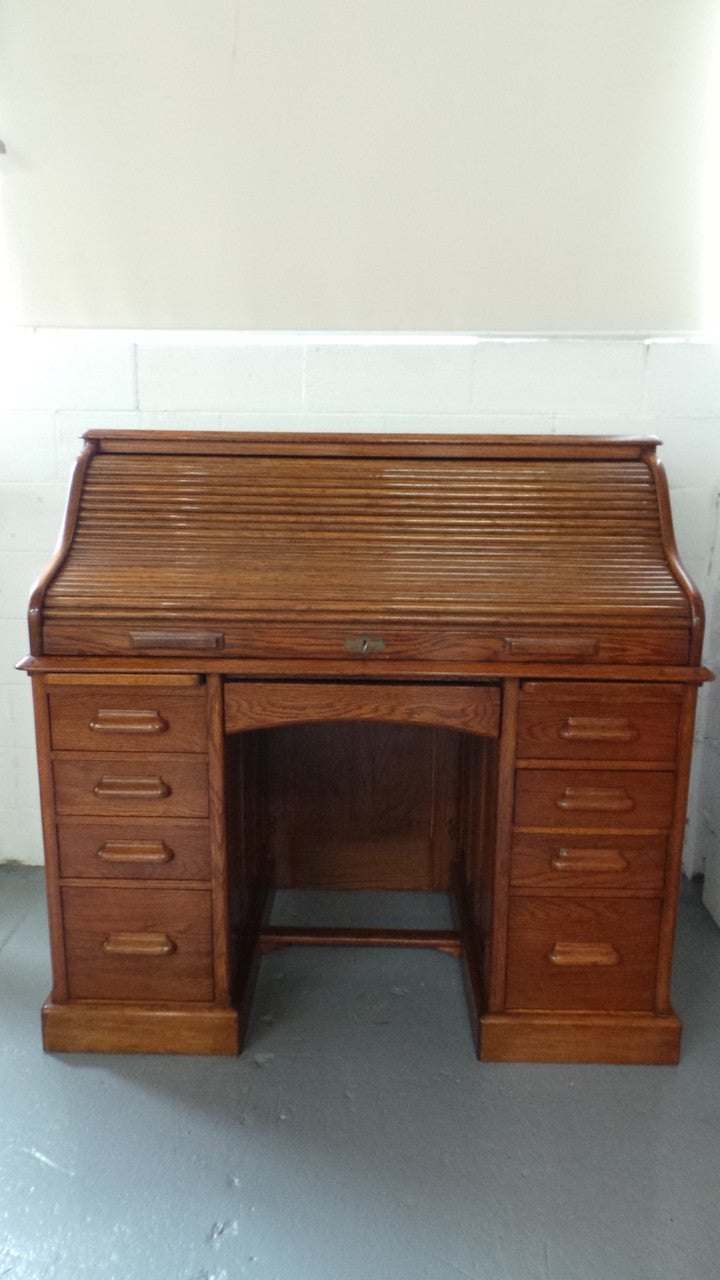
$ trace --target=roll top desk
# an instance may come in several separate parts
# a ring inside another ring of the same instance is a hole
[[[666,485],[653,440],[553,437],[364,436],[90,431],[75,471],[60,548],[31,598],[29,671],[34,686],[54,987],[43,1011],[44,1044],[50,1050],[237,1053],[260,953],[292,943],[434,946],[460,957],[479,1056],[485,1060],[675,1062],[681,1027],[670,1005],[669,986],[697,686],[709,675],[701,666],[702,604],[676,555]],[[458,928],[446,931],[286,929],[266,923],[274,887],[451,891]]]

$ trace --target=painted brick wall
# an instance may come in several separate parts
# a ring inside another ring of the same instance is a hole
[[[597,433],[656,434],[663,440],[679,548],[687,568],[705,595],[709,615],[707,661],[720,669],[720,556],[716,549],[720,479],[720,344],[670,339],[533,337],[518,339],[453,336],[178,334],[21,330],[0,338],[0,860],[42,861],[29,681],[12,666],[26,651],[25,612],[30,584],[47,562],[59,531],[70,469],[79,450],[81,433],[89,427],[247,430]],[[720,697],[712,685],[702,693],[685,863],[690,874],[708,864],[708,885],[720,908]]]

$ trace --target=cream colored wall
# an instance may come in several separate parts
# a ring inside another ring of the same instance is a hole
[[[348,0],[4,0],[0,4],[0,133],[8,152],[0,161],[6,280],[2,293],[6,321],[37,326],[448,330],[678,333],[707,326],[718,276],[711,252],[712,97],[717,76],[716,0]]]
[[[49,332],[0,333],[0,860],[43,860],[29,679],[12,667],[27,651],[26,611],[30,585],[48,562],[62,520],[69,472],[87,428],[474,433],[608,434],[655,435],[662,438],[679,552],[708,603],[706,661],[720,673],[720,528],[717,523],[720,482],[720,343],[629,339],[547,339],[508,341],[465,335],[460,341],[441,335],[419,339],[293,335],[271,342],[244,334]],[[720,922],[720,796],[716,782],[720,747],[720,683],[704,688],[699,712],[684,867],[690,875],[707,869]]]
[[[28,680],[11,669],[26,647],[24,614],[30,582],[48,558],[62,510],[67,463],[85,426],[405,430],[655,431],[665,438],[681,551],[709,601],[708,662],[720,670],[720,562],[716,513],[720,474],[720,348],[708,331],[720,332],[720,73],[717,0],[292,0],[0,0],[0,306],[0,321],[41,331],[0,334],[0,858],[41,859]],[[708,871],[709,902],[720,913],[720,681],[702,694],[685,869]],[[424,346],[395,344],[379,331],[435,330]],[[201,344],[152,330],[211,329]],[[499,333],[532,335],[528,343],[491,341]],[[253,339],[246,329],[298,332]],[[696,344],[677,340],[689,330],[704,335]],[[308,330],[352,331],[315,339]],[[457,346],[447,341],[447,330],[466,333]]]

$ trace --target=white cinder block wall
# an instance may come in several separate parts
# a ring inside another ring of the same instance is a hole
[[[12,667],[26,652],[25,616],[29,586],[48,561],[60,527],[70,467],[79,450],[81,433],[90,427],[313,431],[511,432],[653,434],[663,439],[678,543],[684,562],[704,594],[708,611],[706,661],[720,670],[720,549],[717,544],[720,475],[720,344],[677,339],[528,337],[508,339],[470,335],[333,335],[140,332],[13,330],[0,337],[0,546],[2,553],[0,592],[0,859],[39,863],[42,858],[29,680]],[[685,865],[689,875],[707,869],[707,899],[720,919],[720,694],[710,685],[701,696]]]

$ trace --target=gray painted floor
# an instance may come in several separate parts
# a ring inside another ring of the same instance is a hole
[[[686,1026],[680,1067],[480,1065],[473,1056],[457,962],[440,953],[301,949],[276,953],[263,961],[246,1052],[241,1059],[219,1059],[42,1054],[38,1010],[50,984],[41,871],[0,866],[0,1277],[16,1280],[236,1280],[685,1280],[715,1280],[720,1272],[720,933],[690,890],[684,899],[679,928],[674,999]],[[434,900],[412,898],[402,923],[444,923]],[[390,918],[371,894],[378,924]],[[290,902],[283,902],[284,921],[294,918]],[[339,922],[336,902],[327,911]]]

